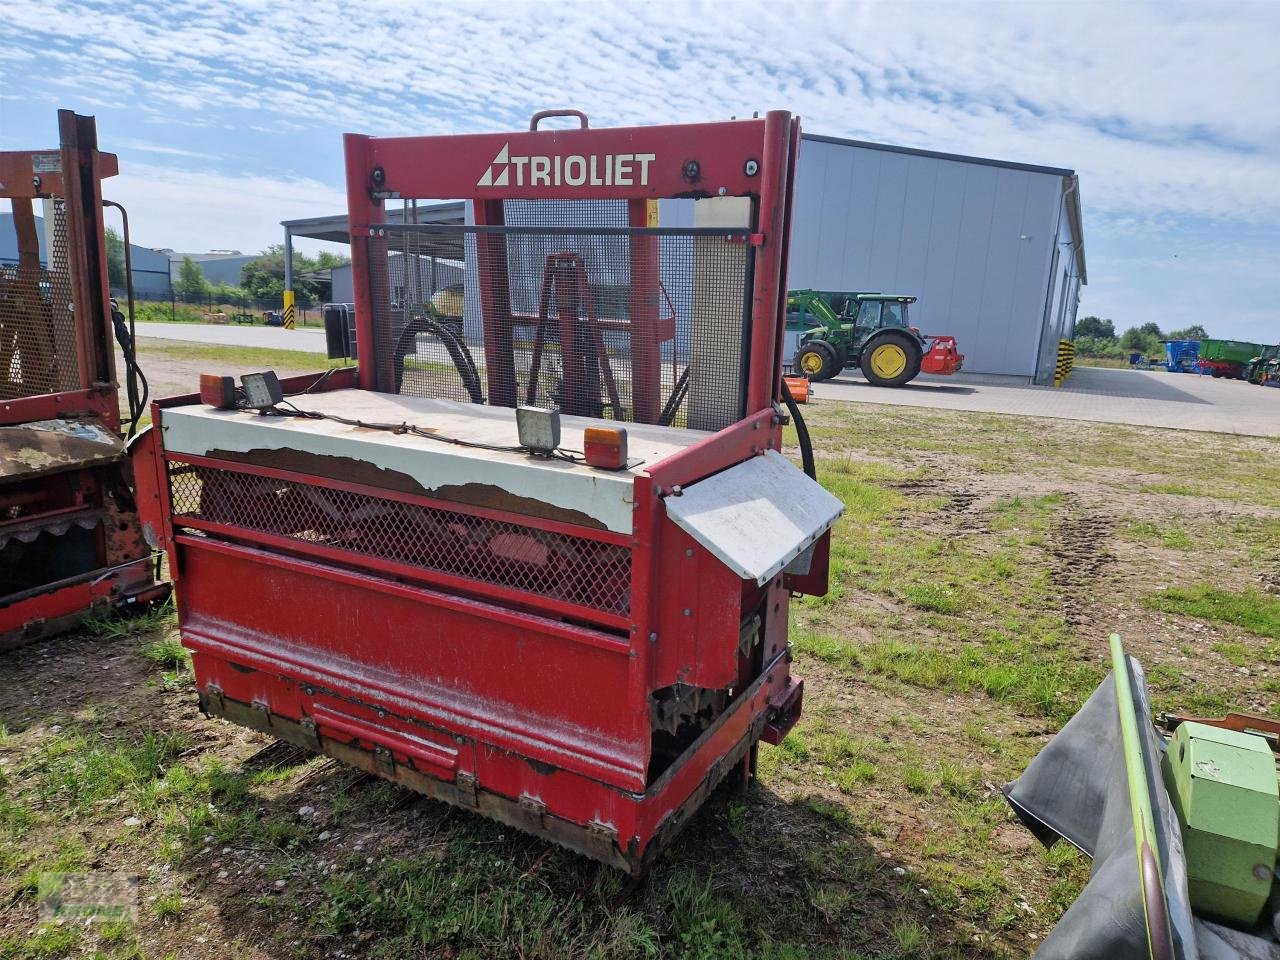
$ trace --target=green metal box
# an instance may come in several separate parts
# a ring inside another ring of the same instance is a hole
[[[1199,353],[1199,358],[1209,360],[1219,360],[1243,363],[1247,363],[1259,354],[1262,349],[1262,345],[1247,342],[1215,339],[1200,340]]]
[[[1256,922],[1271,889],[1280,821],[1276,767],[1273,755],[1263,738],[1187,721],[1177,728],[1163,762],[1164,779],[1182,828],[1191,902],[1194,912],[1249,926]]]

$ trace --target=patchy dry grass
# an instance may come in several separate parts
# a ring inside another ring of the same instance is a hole
[[[806,679],[805,716],[781,746],[760,750],[758,785],[745,793],[720,791],[637,889],[609,870],[513,830],[419,798],[325,760],[199,715],[170,608],[144,620],[96,622],[84,635],[40,644],[0,657],[0,958],[194,958],[429,957],[478,958],[993,958],[1026,956],[1079,891],[1089,864],[1070,848],[1043,849],[1009,817],[998,787],[1017,775],[1106,672],[1106,634],[1117,629],[1145,665],[1157,708],[1276,710],[1280,692],[1275,589],[1280,588],[1280,444],[1199,434],[1193,448],[1165,431],[859,405],[815,404],[807,412],[819,447],[821,479],[847,506],[833,542],[831,593],[793,605],[794,669]],[[42,877],[107,869],[135,874],[143,891],[133,916],[87,926],[38,923]]]

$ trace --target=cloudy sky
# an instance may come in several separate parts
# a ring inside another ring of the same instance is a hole
[[[1280,327],[1280,3],[956,3],[678,2],[436,2],[236,0],[232,2],[9,0],[0,39],[0,149],[29,149],[56,143],[56,107],[97,114],[101,144],[121,157],[122,174],[109,191],[130,208],[136,242],[193,251],[219,247],[254,251],[280,239],[279,220],[343,211],[341,132],[392,135],[520,129],[536,108],[570,105],[586,110],[595,126],[717,119],[780,107],[799,113],[809,132],[1076,169],[1080,173],[1090,285],[1082,293],[1082,312],[1112,317],[1120,327],[1155,320],[1165,329],[1201,321],[1218,335],[1276,342]]]

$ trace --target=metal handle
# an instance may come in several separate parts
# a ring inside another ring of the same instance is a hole
[[[576,109],[555,109],[536,112],[531,118],[529,131],[536,131],[540,120],[552,117],[559,117],[563,116],[576,117],[581,121],[580,128],[586,130],[589,126],[588,118],[585,113]]]

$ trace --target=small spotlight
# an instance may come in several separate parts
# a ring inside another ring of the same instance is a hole
[[[284,397],[281,385],[274,371],[267,371],[262,373],[246,374],[241,377],[241,384],[245,394],[246,402],[248,407],[260,410],[270,409],[283,401]]]
[[[516,412],[519,444],[538,456],[548,456],[560,446],[560,414],[556,411],[530,406],[518,406]]]

